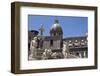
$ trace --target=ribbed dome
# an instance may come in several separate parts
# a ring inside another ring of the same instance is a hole
[[[63,32],[58,20],[56,19],[50,30],[50,34],[54,33],[58,33],[60,34],[58,35],[63,34]]]

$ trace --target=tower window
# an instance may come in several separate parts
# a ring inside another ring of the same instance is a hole
[[[50,45],[53,46],[53,40],[50,40]]]
[[[56,34],[57,33],[52,34],[55,36]]]

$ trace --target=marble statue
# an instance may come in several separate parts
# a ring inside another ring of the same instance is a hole
[[[37,37],[35,37],[31,40],[30,49],[30,53],[31,51],[30,58],[36,58],[37,52],[37,45],[38,47]]]
[[[67,58],[69,50],[68,43],[66,42],[63,43],[63,49],[62,47],[63,50],[62,51],[64,58]]]

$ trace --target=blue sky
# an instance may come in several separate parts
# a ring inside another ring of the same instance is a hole
[[[87,29],[88,25],[88,18],[87,17],[83,17],[69,16],[52,16],[38,15],[28,15],[28,30],[38,30],[40,28],[41,24],[45,25],[43,26],[45,30],[46,31],[42,34],[45,36],[49,36],[50,34],[49,33],[50,29],[53,24],[55,19],[57,18],[59,21],[59,23],[63,30],[63,36],[66,37],[82,36],[84,36],[88,31],[88,27]]]

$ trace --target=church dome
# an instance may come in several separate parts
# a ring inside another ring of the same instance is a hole
[[[50,30],[50,34],[55,34],[55,33],[59,35],[62,35],[63,33],[63,32],[58,20],[56,19]]]

